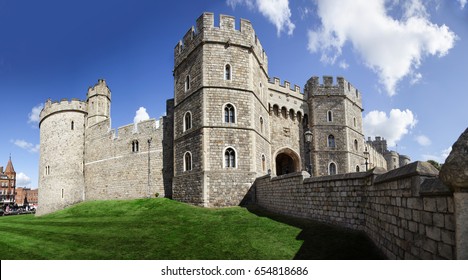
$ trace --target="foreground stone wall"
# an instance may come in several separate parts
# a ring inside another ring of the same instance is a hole
[[[266,176],[257,179],[255,183],[255,198],[258,205],[275,212],[292,216],[322,221],[365,232],[389,259],[455,259],[455,228],[453,199],[450,190],[437,179],[438,171],[427,163],[416,162],[384,174],[375,171],[309,178],[307,173],[295,173],[273,178]]]

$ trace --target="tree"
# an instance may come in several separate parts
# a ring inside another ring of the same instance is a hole
[[[442,165],[436,161],[434,160],[428,160],[427,162],[434,166],[436,169],[440,171]]]

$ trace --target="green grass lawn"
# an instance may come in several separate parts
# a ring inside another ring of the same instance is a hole
[[[1,259],[121,259],[125,260],[158,259],[286,259],[302,258],[309,259],[372,259],[380,257],[373,250],[372,244],[362,235],[354,232],[344,231],[329,226],[306,221],[290,219],[285,222],[284,217],[237,207],[218,209],[209,209],[196,207],[166,199],[159,198],[122,201],[95,201],[82,203],[58,212],[40,217],[29,215],[0,217],[0,245]],[[335,238],[337,242],[323,242],[324,238]]]

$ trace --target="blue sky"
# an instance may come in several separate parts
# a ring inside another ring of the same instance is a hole
[[[214,12],[216,19],[220,13],[250,20],[269,57],[269,75],[302,87],[310,76],[343,76],[360,90],[363,96],[365,132],[366,136],[382,136],[388,139],[391,148],[416,160],[432,159],[443,162],[452,144],[467,126],[468,114],[468,88],[464,84],[468,79],[468,6],[465,0],[386,0],[305,0],[149,1],[96,0],[66,1],[0,0],[0,165],[6,166],[10,152],[18,175],[18,186],[37,187],[39,132],[37,115],[46,99],[78,98],[85,99],[87,88],[104,77],[112,92],[112,126],[119,127],[133,122],[135,118],[158,118],[165,113],[165,100],[173,96],[173,48],[202,12]]]

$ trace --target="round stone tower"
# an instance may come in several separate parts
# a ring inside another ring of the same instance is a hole
[[[40,144],[39,177],[39,200],[41,203],[37,211],[38,216],[58,210],[62,209],[67,206],[83,201],[85,187],[83,170],[85,139],[85,122],[87,115],[87,103],[75,99],[71,101],[63,100],[60,102],[55,102],[47,101],[40,115]]]

